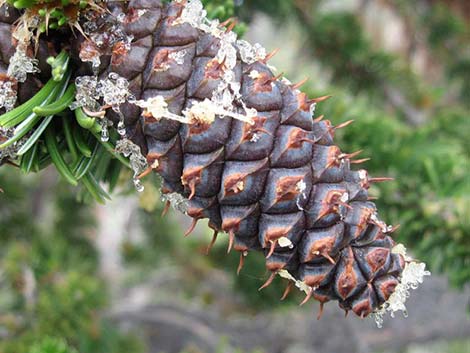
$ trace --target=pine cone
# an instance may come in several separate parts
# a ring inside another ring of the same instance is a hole
[[[242,41],[236,42],[232,31],[213,26],[198,15],[198,1],[176,1],[164,6],[160,0],[132,0],[127,3],[107,2],[112,17],[121,19],[119,30],[133,39],[124,51],[119,41],[112,42],[105,17],[101,35],[113,45],[98,47],[88,38],[80,37],[70,43],[77,68],[76,75],[91,74],[89,62],[95,48],[100,57],[99,76],[103,79],[113,72],[129,81],[129,89],[136,98],[121,105],[128,138],[132,139],[145,155],[149,166],[163,178],[162,192],[168,196],[168,204],[179,195],[184,197],[186,212],[194,220],[188,235],[198,220],[207,218],[216,238],[218,232],[228,233],[229,248],[240,252],[240,269],[249,251],[261,251],[266,255],[266,267],[272,274],[262,288],[270,284],[277,274],[292,281],[287,290],[294,284],[306,292],[306,301],[313,296],[322,304],[335,299],[343,309],[364,317],[379,309],[389,298],[399,283],[406,262],[403,254],[393,250],[396,244],[389,234],[395,230],[379,220],[375,204],[369,200],[367,191],[371,183],[386,180],[382,178],[370,178],[365,170],[354,171],[350,168],[356,154],[344,154],[334,142],[335,131],[350,122],[335,126],[321,117],[313,118],[315,105],[326,98],[310,99],[287,80],[275,76],[267,63],[270,56]],[[106,117],[119,122],[119,114],[109,110]]]

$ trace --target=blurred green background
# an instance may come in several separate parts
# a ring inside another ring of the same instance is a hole
[[[251,41],[260,41],[269,51],[278,47],[282,50],[272,61],[292,82],[310,78],[303,88],[311,97],[332,94],[332,98],[318,106],[316,115],[323,114],[335,124],[354,118],[354,124],[339,132],[337,140],[343,151],[364,150],[362,156],[373,158],[365,165],[372,176],[391,176],[395,181],[372,187],[381,215],[390,224],[402,224],[397,239],[407,245],[414,256],[426,262],[434,274],[444,276],[435,286],[426,286],[428,305],[418,303],[409,310],[423,321],[398,320],[380,331],[353,318],[342,320],[331,314],[309,328],[319,335],[333,335],[334,331],[325,331],[328,326],[355,328],[334,338],[342,342],[321,348],[321,352],[332,352],[343,344],[351,352],[470,352],[470,325],[465,313],[470,273],[470,9],[468,1],[346,0],[205,0],[210,16],[223,20],[236,15],[240,21],[235,30]],[[317,348],[302,341],[302,333],[284,345],[270,346],[285,315],[303,329],[301,311],[315,317],[312,306],[296,309],[300,297],[295,295],[281,304],[279,298],[285,284],[279,281],[261,293],[257,289],[267,276],[262,256],[249,255],[241,276],[234,274],[239,259],[235,254],[225,255],[225,242],[221,240],[209,256],[203,255],[211,234],[205,225],[200,225],[192,239],[182,239],[183,225],[189,221],[173,211],[168,218],[160,218],[162,207],[156,178],[146,180],[146,192],[138,197],[129,185],[130,176],[123,173],[120,190],[106,207],[76,202],[77,192],[60,181],[53,170],[34,176],[23,176],[11,168],[1,167],[0,175],[0,255],[0,353],[60,353],[83,352],[97,353],[180,352],[271,352],[290,353],[317,352]],[[455,320],[453,312],[434,318],[432,328],[425,313],[440,300],[462,316]],[[177,315],[188,327],[172,330]],[[218,322],[227,323],[229,328],[217,331]],[[406,332],[411,325],[422,325],[420,330]],[[204,337],[203,328],[214,333]],[[376,339],[385,332],[389,339]],[[202,343],[189,339],[197,336]]]

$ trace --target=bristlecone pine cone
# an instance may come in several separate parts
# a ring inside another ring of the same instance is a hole
[[[93,34],[86,37],[62,30],[40,37],[39,66],[50,53],[57,53],[62,49],[69,50],[75,69],[74,76],[92,75],[90,62],[97,58],[95,73],[103,80],[112,72],[126,79],[135,98],[120,105],[128,138],[139,146],[148,163],[163,179],[162,192],[168,195],[169,203],[182,194],[186,213],[196,222],[207,217],[214,232],[228,233],[229,248],[241,253],[241,266],[248,251],[263,251],[267,268],[272,273],[264,287],[278,274],[297,286],[322,304],[328,301],[338,301],[341,308],[363,317],[379,310],[400,284],[403,270],[409,261],[390,236],[394,229],[378,219],[375,204],[368,199],[368,186],[386,178],[370,178],[365,170],[351,170],[350,166],[363,160],[354,160],[356,154],[344,154],[334,142],[335,130],[350,122],[334,127],[327,119],[313,117],[315,105],[326,97],[310,99],[287,80],[275,76],[267,62],[269,58],[261,48],[236,39],[231,29],[216,25],[198,15],[199,1],[174,1],[166,6],[159,0],[132,0],[127,3],[104,2],[110,13],[97,18]],[[13,19],[19,14],[0,17],[1,60],[0,74],[6,75],[7,64],[14,51],[15,42],[10,40]],[[106,117],[115,122],[119,121],[119,114],[108,108]],[[123,35],[130,39],[128,47],[122,40]],[[25,97],[33,95],[29,84]],[[26,100],[19,94],[19,102]]]

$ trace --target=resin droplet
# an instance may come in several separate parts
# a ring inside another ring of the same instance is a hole
[[[426,266],[424,263],[415,262],[411,258],[407,257],[405,246],[399,244],[392,249],[392,253],[397,253],[402,255],[407,261],[404,269],[401,275],[400,282],[396,287],[394,291],[386,302],[372,315],[378,327],[382,327],[383,323],[383,318],[386,312],[390,313],[391,317],[394,317],[394,313],[401,310],[406,318],[408,314],[405,305],[406,301],[410,295],[410,290],[418,288],[418,285],[422,283],[425,276],[432,275],[429,271],[425,270]]]
[[[126,135],[126,131],[125,124],[123,120],[120,120],[117,127],[117,131],[120,136],[124,136]]]
[[[26,45],[18,45],[14,54],[10,59],[10,61],[7,72],[7,76],[15,78],[19,82],[26,82],[27,74],[32,73],[36,73],[40,71],[38,67],[39,60],[29,57],[26,53]]]
[[[0,77],[0,109],[3,108],[7,111],[10,111],[14,107],[17,98],[17,94],[13,80],[6,77]]]
[[[109,133],[108,128],[106,122],[101,124],[101,141],[104,142],[108,142],[109,140]]]
[[[138,178],[133,178],[133,182],[136,189],[139,193],[144,191],[145,188],[141,182]]]

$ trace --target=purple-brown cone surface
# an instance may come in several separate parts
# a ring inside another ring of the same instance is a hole
[[[163,193],[170,195],[181,194],[187,199],[187,214],[196,221],[207,218],[214,231],[228,234],[230,248],[241,253],[241,261],[251,250],[265,253],[267,269],[273,274],[267,284],[278,274],[295,278],[296,284],[321,303],[336,300],[344,310],[351,310],[359,316],[365,317],[380,307],[394,291],[405,265],[405,257],[391,250],[396,244],[389,235],[393,230],[378,219],[375,204],[367,199],[370,183],[382,180],[370,178],[365,170],[352,171],[355,155],[344,154],[334,142],[335,127],[327,120],[313,117],[314,106],[323,99],[310,99],[287,81],[276,78],[263,57],[247,61],[236,46],[238,53],[232,83],[239,83],[241,97],[233,103],[241,111],[252,108],[256,110],[251,123],[228,116],[217,116],[213,121],[197,120],[186,123],[142,113],[142,109],[128,102],[121,106],[129,138],[139,145],[149,164],[163,179]],[[122,24],[125,34],[133,37],[129,49],[121,51],[116,45],[101,57],[100,77],[106,77],[111,71],[129,80],[131,91],[138,101],[160,96],[164,98],[169,112],[180,116],[195,103],[213,99],[214,92],[223,82],[227,64],[218,57],[221,39],[186,22],[179,21],[185,6],[185,1],[163,5],[159,0],[137,0],[126,3],[108,3],[110,11],[117,17],[121,11],[125,15]],[[89,63],[80,63],[79,52],[86,58],[89,43],[82,37],[71,43],[80,75],[91,71]],[[116,120],[117,116],[108,113],[109,118]]]

